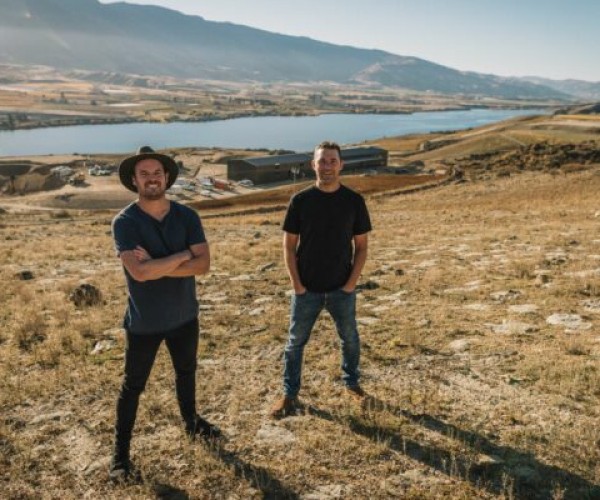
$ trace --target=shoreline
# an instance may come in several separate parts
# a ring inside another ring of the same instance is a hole
[[[9,128],[5,122],[0,122],[0,132],[9,132],[27,130],[49,129],[63,127],[131,124],[140,123],[156,124],[179,123],[205,123],[243,118],[280,117],[304,117],[341,114],[348,115],[412,115],[418,113],[449,112],[456,111],[469,111],[481,109],[492,110],[527,110],[554,109],[558,107],[554,104],[527,104],[522,106],[508,105],[473,105],[443,106],[412,111],[376,110],[371,109],[359,110],[349,110],[344,112],[332,111],[323,111],[305,112],[295,111],[291,113],[281,112],[243,112],[218,116],[203,116],[197,117],[191,116],[184,119],[158,119],[150,120],[139,117],[104,118],[99,117],[87,118],[85,114],[74,116],[54,114],[60,121],[41,124],[29,123],[19,124]],[[33,115],[37,113],[47,114],[40,110],[27,113]],[[0,114],[6,113],[0,110]]]

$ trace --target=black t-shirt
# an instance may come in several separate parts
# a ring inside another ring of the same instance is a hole
[[[207,242],[198,213],[186,206],[171,201],[169,211],[162,221],[158,221],[140,209],[137,203],[132,203],[124,209],[114,218],[112,226],[117,254],[142,246],[154,258],[161,258],[188,249],[193,245]],[[124,327],[129,331],[137,334],[148,333],[163,333],[179,327],[197,317],[198,307],[194,277],[168,277],[142,282],[135,281],[125,268],[125,274],[129,292],[128,305],[124,320]]]
[[[291,198],[283,225],[283,230],[300,236],[297,254],[298,269],[302,284],[311,292],[326,292],[338,289],[345,284],[352,270],[353,258],[353,236],[369,232],[372,228],[367,208],[363,196],[342,185],[335,192],[329,193],[320,190],[314,186],[298,193]]]

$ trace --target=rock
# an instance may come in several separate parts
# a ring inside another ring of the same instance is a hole
[[[584,300],[580,303],[587,312],[596,313],[600,313],[600,300],[598,299],[587,299],[589,300]]]
[[[490,327],[494,333],[503,334],[520,334],[531,333],[537,331],[538,329],[536,326],[516,321],[508,320],[509,321],[504,320],[501,324],[487,324],[486,326]]]
[[[248,312],[248,316],[257,316],[261,315],[265,313],[265,309],[263,308],[255,308]]]
[[[474,458],[472,466],[474,470],[480,473],[484,471],[488,471],[497,469],[499,467],[504,465],[504,461],[499,457],[492,455],[479,454]]]
[[[262,444],[274,445],[278,446],[290,444],[296,441],[295,435],[290,431],[282,427],[276,426],[277,425],[264,424],[258,431],[256,435],[256,441]]]
[[[385,265],[378,269],[374,270],[371,274],[371,276],[382,276],[387,274],[390,272],[391,268],[389,265]]]
[[[276,265],[273,261],[269,263],[258,267],[258,271],[261,272],[265,272],[276,267]]]
[[[201,301],[216,302],[224,302],[228,300],[228,298],[227,293],[223,292],[217,292],[219,293],[201,295]]]
[[[74,414],[69,411],[57,411],[55,412],[38,415],[31,420],[29,424],[34,425],[51,421],[56,421],[66,419],[72,416]]]
[[[32,271],[25,269],[23,269],[16,273],[16,277],[22,281],[33,280],[34,278]]]
[[[103,352],[105,352],[113,349],[117,344],[115,340],[107,339],[109,340],[102,340],[97,342],[94,347],[90,354],[93,355],[97,355]]]
[[[371,317],[361,317],[357,318],[357,323],[367,326],[373,325],[379,322],[379,318]]]
[[[504,302],[516,299],[522,295],[522,291],[516,290],[511,289],[506,291],[500,291],[492,293],[490,296],[493,300],[500,302]]]
[[[519,314],[529,314],[534,313],[539,309],[537,305],[533,304],[522,304],[520,305],[512,305],[508,307],[509,312],[513,312]]]
[[[245,274],[241,275],[229,278],[230,281],[251,281],[254,279],[253,276]]]
[[[558,326],[564,326],[568,330],[572,331],[583,330],[587,330],[591,328],[591,323],[585,321],[580,315],[574,314],[556,313],[546,318],[546,322],[551,325]]]
[[[273,298],[271,297],[262,297],[257,299],[252,303],[259,305],[260,304],[268,303],[273,301]]]
[[[356,290],[374,290],[379,288],[380,286],[377,282],[370,280],[362,284],[359,284],[356,288]]]
[[[470,340],[466,339],[457,339],[448,344],[448,348],[452,351],[456,353],[461,353],[470,350],[472,343]]]
[[[93,285],[84,283],[75,288],[69,295],[69,299],[74,303],[76,307],[80,307],[85,306],[87,307],[94,306],[101,304],[102,300],[102,296],[100,290]]]

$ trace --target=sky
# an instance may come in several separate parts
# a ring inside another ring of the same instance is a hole
[[[575,79],[600,82],[600,0],[291,0],[126,0],[130,3],[161,6],[188,14],[201,16],[207,20],[236,23],[283,34],[309,37],[317,40],[363,48],[381,49],[398,55],[418,57],[456,69],[505,76],[536,76],[554,79]],[[112,3],[116,0],[99,0],[103,3]]]

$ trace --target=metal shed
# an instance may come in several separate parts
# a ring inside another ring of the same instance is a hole
[[[249,179],[255,184],[263,184],[291,180],[310,176],[312,171],[311,166],[311,161],[312,157],[308,154],[298,153],[300,154],[290,154],[259,157],[253,157],[241,159],[232,159],[227,162],[227,176],[229,180],[239,181],[245,179]]]
[[[367,147],[361,147],[342,149],[341,153],[341,157],[344,163],[344,171],[350,171],[387,166],[388,158],[388,151],[382,148],[371,146]]]
[[[313,158],[313,153],[301,153],[237,159],[227,161],[227,179],[235,181],[249,179],[255,184],[265,184],[314,177],[314,172],[311,166],[311,162]],[[344,163],[344,172],[387,166],[388,154],[387,150],[377,147],[361,147],[342,149],[341,156]]]

